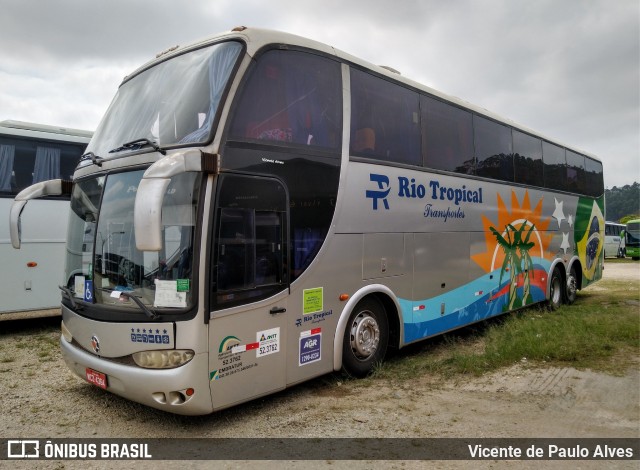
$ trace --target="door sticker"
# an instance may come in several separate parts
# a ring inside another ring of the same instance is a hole
[[[260,357],[272,354],[279,352],[280,348],[280,328],[278,327],[263,331],[256,332],[256,341],[259,343],[256,349],[256,357]]]
[[[303,314],[306,315],[315,313],[323,311],[323,287],[318,287],[320,288],[315,288],[303,290]]]
[[[321,361],[321,328],[311,329],[300,333],[299,344],[299,366],[301,366],[315,362]]]

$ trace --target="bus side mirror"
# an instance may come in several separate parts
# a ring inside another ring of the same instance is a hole
[[[71,182],[56,179],[36,183],[24,189],[19,193],[15,197],[10,210],[10,235],[12,246],[16,249],[20,249],[21,243],[21,214],[26,204],[29,200],[49,196],[54,196],[71,193]]]
[[[172,177],[182,173],[191,172],[200,172],[215,173],[219,171],[220,163],[220,155],[207,154],[195,149],[190,149],[183,152],[177,152],[159,159],[146,170],[136,192],[134,207],[134,227],[136,247],[139,251],[160,251],[162,247],[162,208],[165,193]]]
[[[145,179],[144,176],[138,187],[134,204],[134,230],[135,234],[136,248],[141,251],[160,251],[162,247],[162,225],[161,214],[164,196],[167,188],[170,182],[170,178],[151,178]]]

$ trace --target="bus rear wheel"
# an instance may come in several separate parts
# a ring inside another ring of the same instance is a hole
[[[577,295],[577,283],[578,283],[576,271],[575,266],[572,266],[566,280],[565,293],[565,297],[566,303],[570,305],[575,302]]]
[[[357,377],[363,377],[372,372],[376,364],[381,363],[384,358],[388,344],[389,333],[386,313],[380,302],[373,298],[365,298],[358,303],[351,314],[345,330],[343,341],[343,367],[348,373]]]
[[[564,294],[562,275],[557,267],[553,272],[550,283],[550,296],[547,304],[550,310],[556,310],[562,305]]]

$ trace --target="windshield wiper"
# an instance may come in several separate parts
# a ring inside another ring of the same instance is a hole
[[[92,163],[100,167],[102,166],[102,163],[105,159],[96,155],[92,152],[87,152],[80,157],[80,162],[89,159],[93,162]]]
[[[67,287],[63,286],[59,286],[59,289],[64,293],[69,300],[72,306],[75,310],[82,310],[83,306],[78,304],[75,302],[73,292]]]
[[[144,312],[151,320],[154,320],[158,318],[158,315],[150,309],[137,297],[131,294],[125,293],[127,292],[122,292],[120,296],[124,296],[129,299],[134,301]]]
[[[140,299],[132,294],[122,291],[117,291],[120,292],[120,296],[134,301],[140,308],[145,314],[147,316],[152,320],[156,320],[159,316],[145,305]],[[106,292],[113,292],[113,289],[99,288],[99,290]]]
[[[146,138],[140,138],[124,144],[121,146],[113,149],[108,152],[110,153],[114,153],[126,150],[138,150],[146,145],[150,146],[155,150],[161,153],[162,155],[166,155],[166,150],[160,147],[157,143]]]

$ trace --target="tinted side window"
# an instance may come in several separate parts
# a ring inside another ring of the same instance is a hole
[[[266,53],[259,58],[242,90],[230,128],[230,138],[281,145],[313,146],[328,149],[337,150],[341,147],[342,113],[342,92],[340,66],[337,62],[319,56],[297,51],[272,50]]]
[[[56,142],[38,141],[30,139],[3,137],[0,140],[0,194],[7,195],[14,195],[31,184],[46,180],[60,178],[68,180],[72,179],[73,172],[86,145]]]
[[[565,149],[547,142],[543,142],[543,151],[544,171],[545,187],[550,189],[567,190],[566,179],[567,174],[566,170]]]
[[[514,177],[512,147],[511,128],[482,117],[474,115],[474,136],[476,160],[476,175],[508,181],[513,181]]]
[[[421,96],[421,102],[423,125],[423,146],[426,154],[425,167],[468,174],[472,173],[473,167],[473,141],[472,116],[470,112],[461,109],[426,96]]]
[[[543,172],[542,149],[542,143],[540,139],[531,136],[515,130],[513,130],[513,143],[515,174],[515,182],[520,183],[539,186],[543,186]]]
[[[586,172],[585,178],[586,184],[586,193],[591,196],[598,197],[604,193],[603,170],[602,163],[587,157],[585,160]]]
[[[567,150],[566,154],[567,164],[567,189],[570,191],[580,193],[585,193],[585,157],[571,151]]]
[[[367,157],[393,162],[421,165],[422,161],[421,152],[419,97],[417,93],[390,82],[358,70],[351,69],[351,138],[350,151],[352,155]]]

